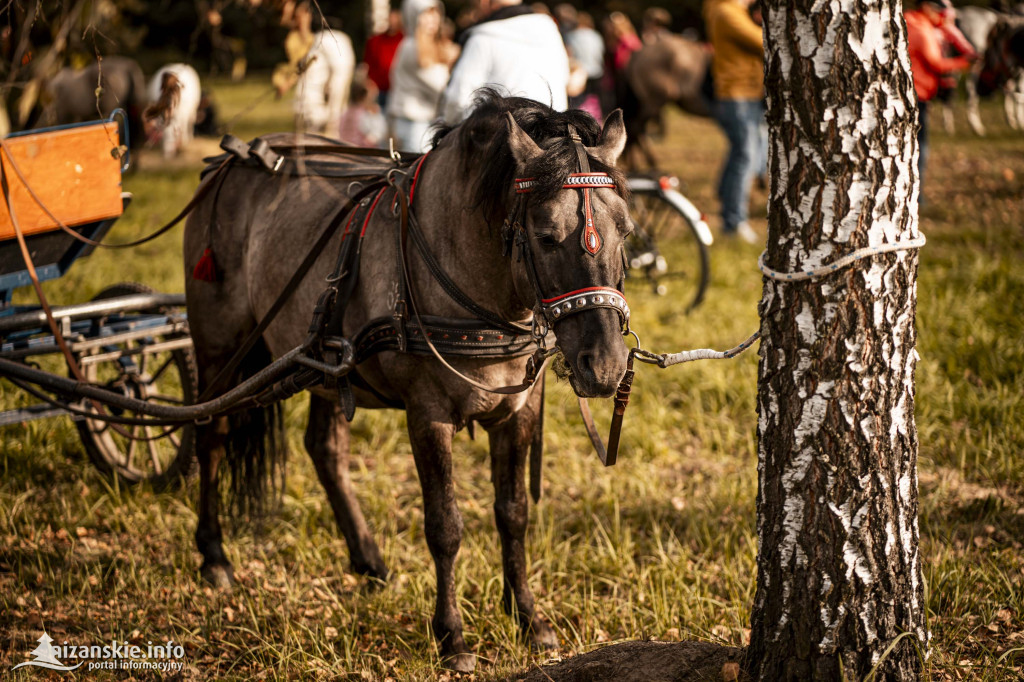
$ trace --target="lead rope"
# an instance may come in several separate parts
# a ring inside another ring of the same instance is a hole
[[[919,249],[927,243],[923,233],[920,237],[893,243],[861,248],[835,261],[816,268],[810,268],[790,273],[774,270],[766,265],[767,250],[758,258],[758,267],[765,276],[777,281],[790,282],[816,280],[835,272],[865,258],[884,253]],[[718,351],[711,349],[698,349],[668,354],[657,354],[637,348],[630,352],[640,361],[664,368],[683,363],[707,359],[730,359],[739,355],[748,349],[760,338],[761,334],[757,331],[739,345],[724,351]]]

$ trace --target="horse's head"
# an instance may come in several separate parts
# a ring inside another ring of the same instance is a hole
[[[521,300],[533,302],[537,322],[551,328],[571,371],[570,381],[575,392],[582,397],[612,396],[625,371],[628,352],[622,333],[630,314],[621,290],[624,276],[623,241],[632,228],[621,176],[612,170],[627,141],[621,111],[611,114],[594,145],[586,146],[571,123],[563,123],[564,134],[537,142],[520,127],[512,113],[508,113],[508,144],[516,165],[513,206],[504,231],[513,255],[515,286]]]

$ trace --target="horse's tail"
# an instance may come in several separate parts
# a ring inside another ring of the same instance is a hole
[[[260,518],[268,508],[267,502],[278,497],[283,489],[287,451],[284,428],[282,406],[279,402],[264,406],[239,410],[228,415],[228,432],[225,443],[226,456],[229,472],[229,492],[231,508],[241,517]],[[235,379],[239,384],[267,366],[272,360],[270,352],[261,339],[240,364]]]

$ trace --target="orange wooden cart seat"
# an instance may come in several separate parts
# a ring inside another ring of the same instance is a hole
[[[121,161],[119,157],[119,131],[117,121],[106,121],[9,137],[5,139],[5,144],[29,186],[53,216],[68,226],[93,222],[121,215]],[[0,160],[10,188],[11,202],[23,233],[30,234],[56,230],[59,226],[30,194],[14,169],[6,153],[0,152]],[[15,234],[7,204],[0,198],[0,240],[12,239]]]

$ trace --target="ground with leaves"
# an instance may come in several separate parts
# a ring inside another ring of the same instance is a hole
[[[218,593],[197,582],[199,558],[193,547],[195,484],[171,493],[122,489],[94,471],[84,456],[72,422],[62,419],[0,429],[0,671],[27,660],[44,626],[57,643],[92,644],[173,640],[186,649],[184,678],[443,679],[429,625],[433,604],[433,569],[424,539],[420,494],[401,413],[360,411],[354,422],[354,480],[394,578],[384,589],[371,589],[347,571],[346,550],[301,443],[306,406],[300,398],[289,404],[290,474],[281,507],[261,531],[235,527],[226,546],[240,583],[232,593]],[[927,667],[930,680],[1002,680],[1021,674],[1024,653],[1024,327],[1019,308],[1024,297],[1024,136],[1007,130],[994,107],[984,110],[991,135],[982,141],[966,134],[935,136],[921,219],[930,244],[921,252],[917,421],[921,440],[921,526],[932,648]],[[544,500],[532,511],[528,552],[537,602],[558,632],[563,657],[628,639],[693,640],[743,646],[754,588],[756,460],[756,355],[750,353],[734,361],[697,363],[664,371],[640,367],[617,467],[604,469],[590,450],[567,384],[550,382]],[[481,658],[476,680],[502,679],[551,660],[530,653],[501,609],[501,577],[484,435],[473,443],[463,432],[456,442],[456,482],[466,529],[457,575],[468,640]],[[631,281],[628,294],[644,345],[660,352],[701,347],[730,348],[756,329],[761,279],[756,267],[757,247],[722,240],[712,248],[713,281],[704,306],[687,316],[672,299]],[[183,290],[179,229],[130,253],[98,252],[46,289],[54,303],[82,302],[117,280],[138,280],[168,292]],[[182,208],[196,186],[199,151],[169,165],[148,152],[124,183],[137,199],[112,233],[120,241],[146,233]],[[685,192],[710,214],[715,212],[714,184],[725,142],[712,123],[670,115],[661,150],[664,166],[683,178]],[[268,100],[231,124],[241,138],[289,127],[289,102]],[[215,91],[227,118],[244,110],[265,88],[255,80],[243,85],[217,84]],[[0,381],[0,405],[7,408],[28,402],[14,387]],[[755,225],[764,232],[764,193],[755,192]]]

